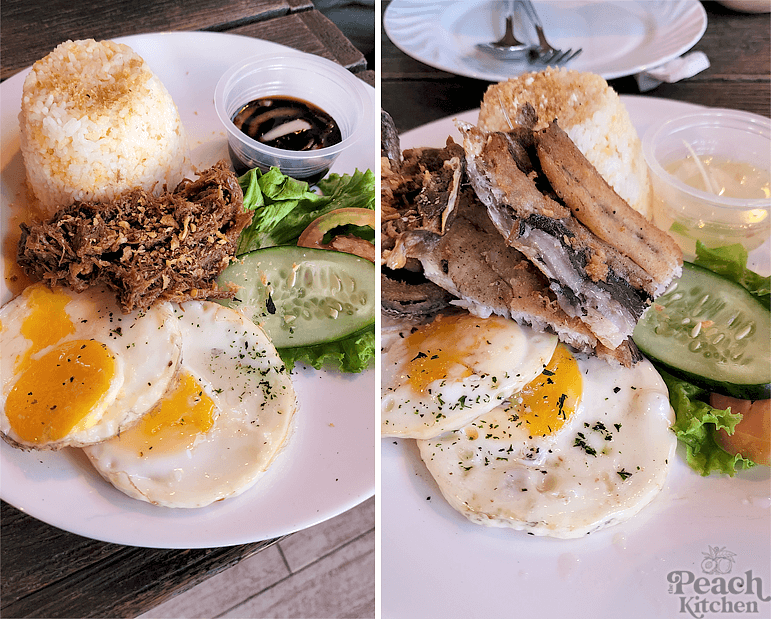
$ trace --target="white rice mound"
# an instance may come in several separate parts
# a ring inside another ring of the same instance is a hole
[[[510,128],[509,120],[514,124],[518,109],[527,102],[533,106],[538,117],[537,129],[545,127],[554,119],[615,191],[631,206],[650,220],[652,216],[652,191],[640,139],[619,96],[600,75],[558,68],[548,68],[540,72],[527,73],[489,87],[484,96],[478,122],[480,129],[487,131],[505,131]]]
[[[138,187],[159,194],[166,184],[170,190],[190,174],[190,153],[186,135],[177,108],[167,90],[142,59],[129,46],[108,41],[81,40],[62,43],[48,55],[34,64],[24,83],[20,116],[21,149],[29,184],[47,217],[75,201],[109,200],[127,189]]]

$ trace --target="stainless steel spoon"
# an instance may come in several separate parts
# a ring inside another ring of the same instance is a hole
[[[513,31],[513,20],[511,15],[506,17],[504,36],[500,40],[488,43],[483,43],[477,44],[477,48],[501,58],[509,59],[521,56],[524,58],[532,47],[530,44],[523,43],[516,38]]]

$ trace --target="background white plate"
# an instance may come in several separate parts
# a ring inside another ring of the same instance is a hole
[[[661,64],[684,53],[702,37],[707,25],[706,12],[698,0],[621,0],[611,1],[589,0],[544,0],[534,2],[550,44],[560,49],[583,48],[583,52],[566,66],[571,69],[596,73],[607,79],[630,75]],[[391,41],[406,54],[432,67],[462,76],[491,81],[501,81],[524,72],[534,70],[525,60],[502,61],[475,48],[475,44],[498,40],[503,34],[505,2],[484,0],[443,1],[393,0],[386,9],[384,27]],[[516,30],[521,41],[537,43],[533,27],[525,22],[526,30]]]
[[[0,441],[0,497],[32,516],[70,532],[105,541],[135,546],[173,548],[194,548],[233,545],[277,537],[313,525],[344,512],[374,494],[375,476],[375,370],[356,375],[343,375],[330,371],[303,370],[297,366],[293,379],[300,403],[292,439],[257,485],[240,496],[197,510],[160,508],[125,496],[100,477],[80,450],[70,449],[55,453],[19,451]],[[194,165],[206,167],[227,156],[227,141],[213,108],[214,87],[224,70],[244,56],[273,53],[300,53],[279,45],[247,37],[217,33],[191,32],[141,35],[115,39],[131,46],[161,79],[173,97],[190,138]],[[4,246],[24,203],[24,170],[19,149],[18,118],[25,70],[0,84],[2,126],[0,235]],[[342,173],[375,168],[375,140],[374,89],[361,82],[372,102],[372,131],[334,164],[332,172]],[[4,277],[7,253],[4,248],[0,289],[3,304],[12,296]]]
[[[701,564],[711,547],[723,547],[736,554],[732,570],[723,578],[744,577],[748,570],[762,581],[764,598],[771,595],[771,484],[768,467],[758,467],[731,478],[718,476],[703,478],[685,466],[681,450],[661,494],[634,519],[575,541],[528,536],[525,532],[482,527],[471,523],[448,505],[423,464],[414,441],[388,438],[381,441],[381,590],[383,619],[469,617],[568,617],[576,619],[642,619],[689,616],[681,613],[681,597],[695,598],[693,589],[688,597],[670,590],[669,573],[685,569],[697,577],[715,578],[702,572]],[[622,97],[640,136],[654,121],[694,110],[694,105],[651,98]],[[401,135],[401,147],[443,146],[448,135],[461,139],[449,117]],[[754,600],[758,605],[758,617],[771,615],[771,602],[760,602],[755,596],[726,594],[727,602]],[[768,274],[768,244],[753,253],[753,267]],[[478,109],[457,116],[476,124]],[[721,601],[722,596],[709,592],[698,597]],[[706,617],[740,616],[720,612]]]

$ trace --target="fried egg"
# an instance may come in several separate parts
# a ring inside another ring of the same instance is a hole
[[[506,527],[559,538],[576,538],[633,517],[658,494],[664,483],[675,454],[676,438],[669,428],[674,419],[664,382],[647,359],[628,369],[582,354],[574,354],[560,344],[548,366],[538,378],[499,406],[456,431],[418,442],[420,455],[448,503],[474,523],[497,527]]]
[[[160,304],[145,312],[122,313],[112,293],[103,289],[92,289],[79,293],[63,288],[51,289],[40,283],[32,285],[0,309],[0,373],[2,384],[0,399],[0,430],[9,442],[18,446],[40,449],[55,449],[92,444],[109,438],[132,425],[160,399],[176,374],[181,356],[181,334],[170,303]]]
[[[430,323],[419,325],[387,323],[385,319],[381,331],[382,350],[381,435],[387,437],[429,438],[461,427],[476,417],[489,411],[540,374],[558,344],[556,336],[538,332],[501,317],[480,318],[465,312],[439,315]]]
[[[186,302],[176,309],[177,321],[182,332],[183,358],[178,380],[168,395],[134,427],[114,438],[84,450],[99,473],[121,491],[134,498],[167,507],[196,508],[244,492],[254,484],[278,454],[289,436],[297,398],[287,371],[270,340],[261,329],[235,311],[212,302]]]

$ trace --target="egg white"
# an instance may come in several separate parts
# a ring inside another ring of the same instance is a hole
[[[480,329],[468,328],[451,341],[440,342],[443,349],[452,351],[461,362],[459,366],[470,371],[470,376],[439,375],[424,391],[416,390],[410,383],[410,362],[415,356],[408,343],[411,333],[425,329],[426,324],[417,324],[384,317],[381,328],[381,437],[429,438],[461,427],[476,417],[494,408],[514,392],[520,389],[538,375],[551,357],[557,343],[556,336],[538,332],[501,317],[479,318],[466,314],[470,320],[480,320]],[[480,339],[474,333],[475,329],[484,332]]]
[[[22,326],[34,311],[31,300],[38,293],[48,294],[45,284],[34,284],[0,309],[0,346],[2,353],[0,360],[1,393],[0,398],[0,431],[9,443],[19,446],[40,449],[58,449],[68,446],[82,446],[106,440],[132,425],[159,400],[166,391],[177,371],[181,357],[181,334],[170,303],[161,303],[146,311],[123,314],[112,292],[101,288],[92,288],[80,293],[59,287],[52,292],[64,305],[62,310],[41,318],[52,323],[58,320],[70,320],[74,331],[32,354],[31,359],[39,359],[61,345],[75,341],[96,341],[104,345],[115,359],[115,372],[103,397],[66,436],[56,439],[42,437],[38,440],[25,439],[17,432],[9,418],[6,405],[9,394],[21,376],[19,362],[36,344],[22,333]]]
[[[143,439],[135,434],[141,431],[142,424],[119,436],[84,450],[99,473],[117,488],[131,497],[166,507],[187,508],[203,507],[219,500],[240,494],[254,485],[284,446],[290,434],[297,401],[287,370],[266,334],[249,320],[233,310],[212,302],[188,302],[179,306],[176,312],[183,339],[183,359],[180,374],[190,373],[215,405],[213,424],[207,431],[199,433],[191,446],[169,450],[156,441],[154,449],[137,448]]]
[[[575,354],[583,381],[582,399],[575,414],[555,435],[532,436],[506,405],[499,406],[456,431],[418,442],[421,457],[450,505],[473,522],[487,526],[508,527],[537,535],[564,538],[578,537],[631,518],[653,499],[663,486],[675,453],[676,437],[669,429],[673,419],[666,386],[651,364],[646,360],[629,369],[611,365],[596,358]]]

